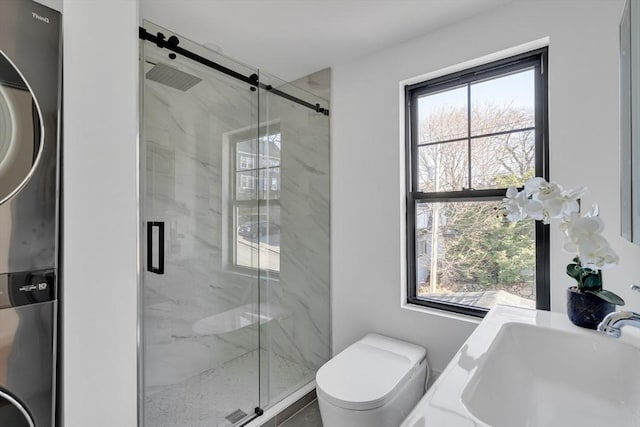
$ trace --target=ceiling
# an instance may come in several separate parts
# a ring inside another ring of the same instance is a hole
[[[291,81],[327,67],[376,52],[511,1],[507,0],[140,0],[140,16],[197,42],[212,47],[218,47],[223,54],[266,71],[287,81]]]

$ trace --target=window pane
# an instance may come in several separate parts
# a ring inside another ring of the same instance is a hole
[[[256,192],[257,188],[257,170],[251,170],[250,171],[240,172],[236,173],[236,180],[235,184],[236,194],[236,200],[256,200],[257,194]]]
[[[270,134],[259,138],[260,143],[259,150],[259,167],[262,168],[280,166],[281,146],[281,140],[279,132],[278,134]]]
[[[256,166],[256,145],[255,140],[247,140],[236,143],[236,170],[240,171],[248,169],[254,169]]]
[[[535,130],[510,133],[488,137],[473,139],[471,143],[472,181],[471,187],[475,189],[500,188],[505,188],[510,185],[523,186],[526,180],[535,175]]]
[[[280,271],[280,205],[262,205],[258,208],[254,206],[248,207],[235,207],[235,232],[234,236],[235,252],[235,264],[240,266],[265,269],[276,271]],[[257,263],[260,258],[260,264]]]
[[[468,171],[468,145],[466,140],[461,141],[423,146],[418,148],[418,177],[419,191],[424,192],[449,191],[458,191],[469,186]]]
[[[259,169],[260,198],[261,200],[274,199],[280,199],[280,167],[275,167],[273,168]]]
[[[418,144],[455,139],[468,136],[468,128],[467,85],[457,88],[419,97],[418,104]]]
[[[257,238],[253,236],[254,224],[260,221],[256,205],[250,207],[236,207],[234,214],[234,260],[234,264],[241,266],[253,268],[258,268],[258,246],[254,240]]]
[[[280,144],[280,133],[261,136],[258,140],[258,144],[253,140],[247,140],[236,143],[236,170],[240,171],[250,169],[273,167],[280,166],[280,157],[281,153]]]
[[[416,203],[416,295],[421,298],[485,308],[492,308],[496,303],[535,308],[535,234],[533,221],[510,222],[502,216],[501,201],[486,202]]]
[[[281,230],[280,205],[269,204],[268,206],[261,206],[261,210],[267,212],[267,217],[262,218],[260,226],[259,246],[260,258],[260,268],[276,272],[280,272],[280,248]]]
[[[476,83],[471,84],[471,135],[482,135],[504,131],[526,128],[534,126],[534,110],[535,96],[534,69],[524,71]]]

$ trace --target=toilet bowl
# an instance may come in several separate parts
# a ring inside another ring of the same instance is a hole
[[[323,426],[328,427],[398,427],[425,392],[425,380],[427,371],[426,350],[422,347],[395,339],[376,334],[369,334],[347,348],[323,365],[316,374],[316,388]]]

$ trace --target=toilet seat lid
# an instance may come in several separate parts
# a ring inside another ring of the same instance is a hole
[[[329,361],[319,369],[316,375],[317,394],[331,403],[344,409],[361,410],[374,409],[387,403],[404,384],[425,357],[426,350],[422,347],[376,334],[370,334],[348,347]]]

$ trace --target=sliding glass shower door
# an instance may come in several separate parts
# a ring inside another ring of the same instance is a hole
[[[253,413],[259,405],[259,297],[257,276],[245,273],[257,266],[258,248],[250,239],[254,232],[250,225],[253,218],[259,218],[256,191],[251,186],[257,178],[258,170],[247,166],[257,163],[258,94],[243,83],[181,56],[173,58],[171,53],[150,42],[143,42],[143,142],[142,146],[143,212],[147,256],[143,280],[142,332],[143,350],[144,417],[146,426],[161,427],[231,425]],[[212,54],[181,37],[179,46],[204,56]],[[146,24],[149,33],[171,35],[168,31]],[[230,168],[235,169],[239,179],[231,182]],[[258,71],[241,66],[242,73],[253,74]],[[224,203],[232,197],[234,204]]]
[[[279,94],[284,93],[311,105],[326,106],[327,102],[261,70],[260,80],[267,89],[260,90],[259,105],[261,128],[261,152],[262,164],[271,168],[260,171],[264,176],[262,192],[258,195],[261,213],[267,213],[274,232],[271,239],[263,239],[260,254],[260,298],[262,310],[269,310],[268,318],[275,319],[263,324],[260,330],[261,360],[261,404],[268,405],[277,402],[304,384],[314,380],[317,369],[330,358],[330,221],[329,117],[324,111],[317,111]]]
[[[325,100],[317,98],[262,72],[210,51],[163,28],[145,22],[146,41],[141,42],[142,123],[140,157],[143,274],[141,298],[141,414],[144,427],[203,427],[240,425],[312,381],[318,368],[330,357],[329,294],[329,125]]]

